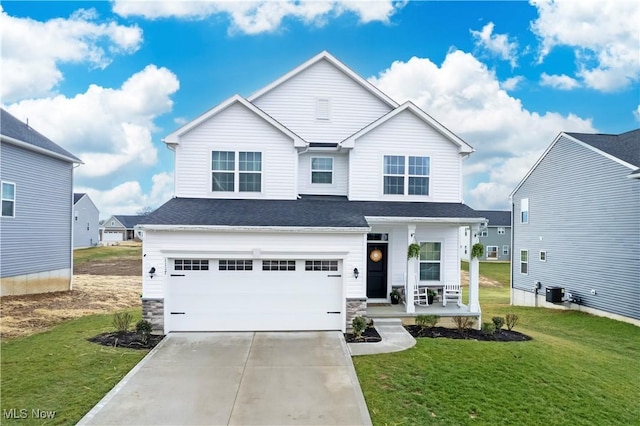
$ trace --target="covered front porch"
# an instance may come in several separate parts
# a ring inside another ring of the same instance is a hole
[[[411,318],[420,315],[434,315],[442,317],[467,316],[472,316],[476,317],[480,315],[479,310],[473,311],[468,304],[463,303],[459,305],[454,303],[447,304],[446,308],[442,303],[436,301],[432,305],[424,306],[415,306],[414,312],[407,312],[406,305],[402,303],[396,305],[390,304],[367,304],[366,316],[375,320],[375,318]]]

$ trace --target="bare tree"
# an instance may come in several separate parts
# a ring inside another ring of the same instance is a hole
[[[154,211],[156,209],[150,206],[145,206],[136,213],[137,215],[144,216],[148,215]]]

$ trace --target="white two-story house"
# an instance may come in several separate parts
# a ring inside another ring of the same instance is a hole
[[[462,202],[462,163],[474,149],[409,101],[401,106],[325,51],[248,97],[233,96],[167,136],[164,141],[175,153],[175,197],[146,217],[138,227],[146,233],[143,245],[143,315],[164,332],[230,330],[346,330],[355,315],[364,315],[371,304],[388,304],[392,288],[402,288],[406,301],[399,309],[409,316],[417,311],[412,296],[417,286],[439,287],[460,281],[459,226],[470,226],[469,245],[478,241],[479,230],[487,220]],[[477,258],[470,263],[468,304],[448,305],[457,314],[479,316]],[[407,260],[407,248],[411,243],[420,244],[420,258]],[[432,306],[418,306],[426,311]]]

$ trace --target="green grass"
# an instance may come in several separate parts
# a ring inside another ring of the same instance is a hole
[[[0,411],[3,415],[0,419],[2,425],[18,424],[23,425],[40,424],[64,425],[77,423],[122,377],[142,359],[147,351],[105,347],[85,340],[102,332],[113,331],[112,315],[93,315],[69,321],[57,326],[46,332],[22,338],[1,342],[1,383]],[[30,417],[32,409],[37,409],[56,412],[55,418],[46,422],[32,418],[14,420],[6,418],[4,410],[25,409]],[[141,318],[140,308],[129,310],[134,316],[133,324]]]
[[[416,347],[401,353],[354,357],[354,362],[374,425],[542,425],[640,425],[638,382],[640,375],[640,327],[578,312],[509,306],[508,264],[497,264],[482,262],[480,266],[481,274],[502,282],[502,288],[480,288],[483,321],[490,321],[491,317],[516,312],[521,320],[515,329],[533,337],[533,341],[512,343],[466,341],[442,339],[419,339]]]
[[[101,260],[113,258],[119,258],[124,259],[129,258],[140,259],[142,250],[141,246],[103,246],[99,247],[94,247],[74,250],[73,256],[75,265],[78,265],[88,261],[97,260]]]
[[[510,284],[510,262],[480,262],[480,275],[497,281],[508,287]],[[467,271],[469,266],[468,262],[462,261],[461,264],[461,269]]]

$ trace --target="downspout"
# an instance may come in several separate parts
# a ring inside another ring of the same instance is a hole
[[[513,199],[510,196],[511,206],[511,235],[510,242],[511,246],[510,251],[510,305],[513,306],[513,292],[514,286],[513,288],[514,278],[514,256],[515,248],[514,250],[515,232],[514,207]]]
[[[74,197],[73,195],[74,177],[74,170],[83,163],[72,163],[71,188],[71,207],[69,216],[71,223],[70,225],[71,229],[70,254],[70,273],[69,290],[73,290],[73,281],[74,273],[73,275],[74,265],[74,228],[74,205],[73,201]]]

